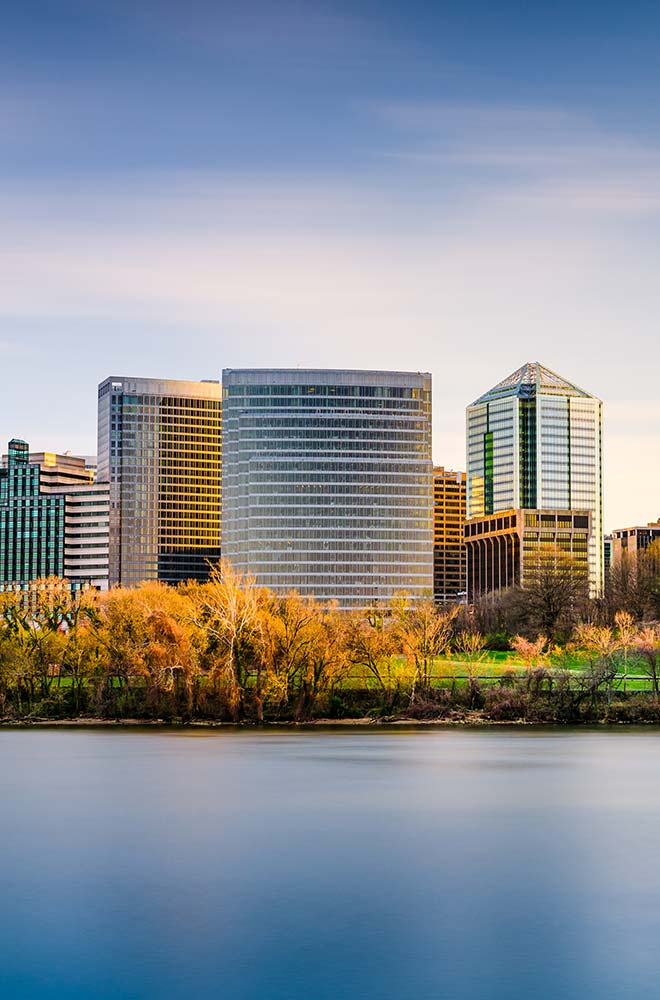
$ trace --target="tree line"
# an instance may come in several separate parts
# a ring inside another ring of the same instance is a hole
[[[595,623],[603,626],[614,625],[617,613],[626,611],[636,623],[660,622],[660,541],[654,541],[646,550],[622,556],[607,572],[603,594],[594,599],[589,596],[588,580],[583,570],[571,557],[556,551],[533,569],[523,589],[515,588],[486,595],[476,600],[473,607],[474,618],[479,629],[488,635],[492,648],[509,648],[511,636],[518,634],[531,636],[541,632],[560,644],[568,642],[577,627],[583,623]]]
[[[386,604],[351,613],[294,593],[278,597],[223,562],[211,568],[208,581],[171,586],[149,582],[133,589],[74,592],[58,577],[35,581],[26,592],[0,593],[0,719],[91,717],[239,722],[290,721],[363,716],[456,719],[477,715],[490,720],[528,719],[570,721],[603,716],[660,720],[660,628],[657,623],[660,560],[653,550],[634,567],[616,571],[606,596],[590,602],[582,579],[561,562],[539,573],[526,589],[483,598],[470,607],[438,607],[430,598],[413,603],[402,593]],[[505,670],[495,683],[483,682],[486,649],[514,648],[523,669]],[[632,676],[647,676],[652,697],[635,696]],[[583,669],[567,668],[577,656]]]

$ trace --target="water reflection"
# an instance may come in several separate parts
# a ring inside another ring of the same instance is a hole
[[[660,835],[660,739],[653,730],[427,730],[415,731],[235,732],[106,730],[0,731],[0,843],[3,873],[0,996],[68,997],[377,998],[393,997],[506,998],[640,997],[656,993],[655,943],[660,926],[660,880],[653,857]]]

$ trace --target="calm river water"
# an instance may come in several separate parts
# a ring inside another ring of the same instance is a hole
[[[0,730],[0,997],[191,998],[319,1000],[349,998],[481,998],[582,1000],[653,997],[660,990],[660,734],[650,730],[453,730],[224,732],[60,729],[27,731]]]

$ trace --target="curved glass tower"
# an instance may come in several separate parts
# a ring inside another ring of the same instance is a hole
[[[336,600],[341,607],[362,607],[404,591],[414,599],[433,592],[433,480],[431,454],[431,375],[420,373],[326,370],[227,370],[223,371],[223,470],[222,551],[235,568],[255,576],[258,583],[282,594],[295,590],[323,601]]]

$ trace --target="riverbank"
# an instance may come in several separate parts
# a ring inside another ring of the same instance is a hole
[[[162,693],[143,683],[120,687],[71,686],[53,687],[44,692],[11,691],[11,697],[0,697],[0,725],[143,726],[189,725],[210,728],[224,726],[378,726],[443,724],[453,726],[509,725],[660,724],[660,693],[625,689],[625,681],[597,671],[552,673],[540,669],[506,676],[494,683],[472,676],[465,682],[439,686],[429,683],[423,688],[396,686],[390,688],[338,686],[311,694],[304,687],[287,698],[264,696],[255,684],[244,689],[241,699],[229,700],[225,692],[204,684],[189,690],[177,685]]]
[[[482,712],[474,711],[466,714],[422,719],[405,715],[395,717],[323,718],[302,721],[288,720],[267,720],[261,723],[250,720],[236,722],[221,720],[154,719],[79,717],[52,719],[46,718],[16,719],[6,718],[0,719],[0,729],[37,729],[66,728],[75,729],[96,728],[216,730],[227,731],[235,730],[332,729],[388,729],[400,727],[427,729],[442,727],[462,728],[507,727],[541,728],[550,726],[561,728],[580,726],[660,726],[660,714],[645,718],[638,715],[623,718],[618,715],[611,717],[585,715],[579,719],[561,720],[554,718],[526,718],[492,719]]]

